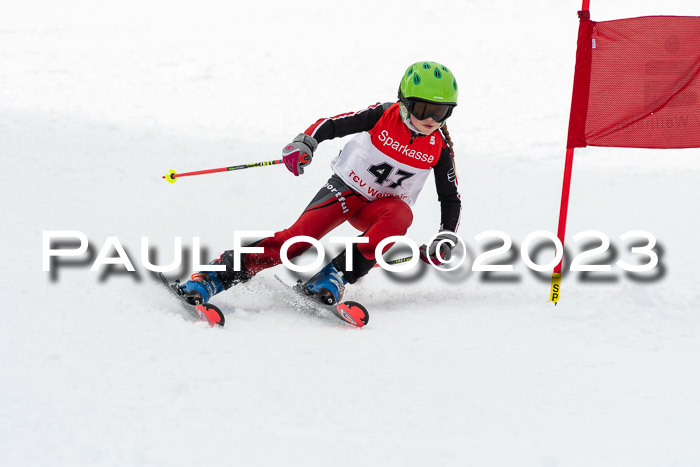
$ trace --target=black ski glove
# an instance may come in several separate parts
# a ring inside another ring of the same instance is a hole
[[[452,255],[452,249],[456,247],[459,242],[455,233],[450,231],[445,230],[440,232],[429,246],[422,245],[420,248],[420,259],[429,264],[440,265],[450,260]]]

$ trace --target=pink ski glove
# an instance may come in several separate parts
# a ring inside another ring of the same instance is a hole
[[[282,153],[284,163],[288,170],[296,176],[304,173],[304,167],[311,163],[314,150],[318,147],[318,142],[312,137],[302,133],[297,136],[292,142],[283,148]]]

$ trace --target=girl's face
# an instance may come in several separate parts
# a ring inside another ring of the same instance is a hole
[[[418,120],[414,115],[410,114],[410,120],[413,125],[422,133],[429,134],[436,130],[440,127],[440,123],[436,122],[432,117],[428,117],[427,119],[423,120]]]

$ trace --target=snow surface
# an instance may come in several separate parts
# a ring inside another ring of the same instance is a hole
[[[400,75],[409,63],[425,59],[449,64],[461,84],[460,105],[449,123],[456,146],[464,211],[460,233],[474,252],[483,248],[472,237],[494,228],[510,234],[517,248],[533,230],[556,231],[576,41],[578,1],[357,1],[338,4],[320,1],[270,2],[9,1],[0,14],[0,122],[3,314],[0,335],[0,466],[380,465],[579,466],[700,466],[700,352],[698,215],[700,151],[577,150],[566,241],[583,230],[596,229],[609,235],[619,257],[632,257],[620,234],[642,228],[658,237],[662,264],[644,281],[619,271],[587,278],[571,273],[564,280],[560,306],[550,304],[548,274],[535,275],[515,256],[516,273],[485,276],[464,270],[446,276],[432,270],[395,276],[377,270],[346,293],[371,309],[370,325],[359,331],[279,305],[283,291],[271,275],[293,276],[279,267],[215,299],[227,312],[227,327],[216,330],[187,319],[140,263],[140,237],[149,236],[162,264],[172,259],[173,237],[182,236],[186,247],[199,235],[209,257],[231,247],[233,230],[276,230],[290,225],[330,174],[328,163],[345,141],[323,142],[305,176],[296,179],[279,166],[183,179],[170,186],[160,178],[168,170],[189,171],[278,158],[282,146],[316,119],[394,99]],[[90,260],[49,273],[42,271],[42,231],[77,230],[86,233],[94,256],[109,236],[117,236],[138,272],[90,271]],[[593,20],[654,14],[698,15],[697,0],[592,2]],[[417,205],[409,236],[423,243],[435,232],[440,218],[430,180]],[[356,235],[346,225],[333,234]]]

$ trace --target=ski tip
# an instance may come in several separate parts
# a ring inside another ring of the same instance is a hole
[[[195,309],[202,320],[206,321],[212,327],[218,325],[223,327],[225,323],[225,318],[223,314],[219,308],[209,303],[205,303],[200,305],[195,306]]]
[[[364,327],[369,321],[369,315],[367,309],[362,305],[356,302],[348,301],[340,304],[336,305],[335,309],[341,318],[350,324],[359,328]]]

